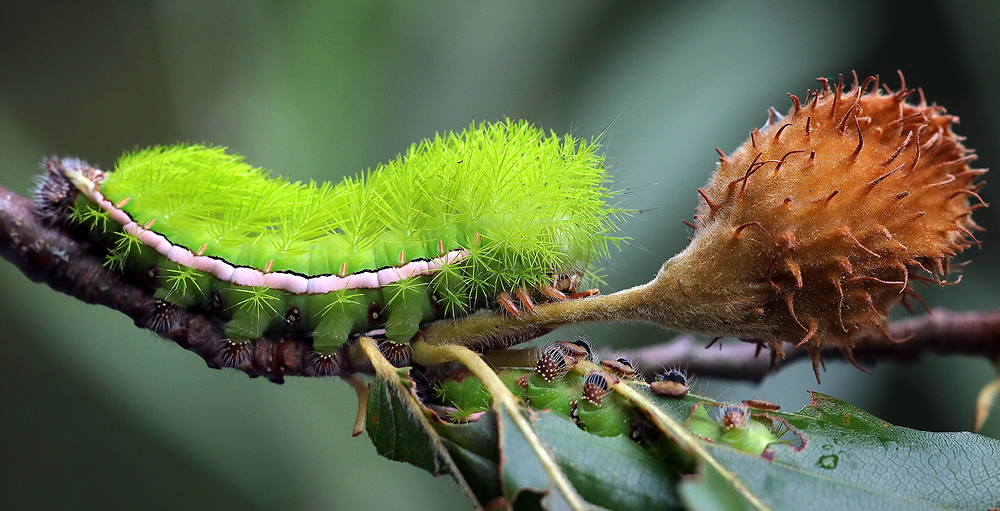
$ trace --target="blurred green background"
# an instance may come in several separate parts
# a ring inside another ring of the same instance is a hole
[[[665,259],[683,248],[690,231],[680,223],[696,206],[695,188],[706,182],[716,162],[715,146],[730,152],[765,120],[767,107],[788,110],[787,91],[802,96],[818,76],[879,74],[896,88],[896,69],[963,121],[957,129],[979,153],[978,167],[995,167],[1000,151],[1000,40],[998,3],[991,1],[844,2],[432,2],[15,2],[0,4],[0,183],[20,193],[28,191],[43,155],[76,155],[110,168],[122,151],[159,143],[206,141],[239,150],[251,161],[298,179],[332,180],[385,161],[436,131],[461,129],[474,119],[526,118],[546,128],[587,138],[602,134],[610,167],[625,206],[646,211],[625,223],[622,233],[633,240],[607,263],[607,291],[646,282]],[[366,437],[350,438],[355,399],[349,387],[337,381],[292,380],[280,386],[231,372],[206,369],[200,358],[134,327],[129,319],[106,309],[89,306],[30,282],[9,264],[0,262],[0,499],[6,509],[72,508],[193,509],[461,509],[467,507],[453,482],[377,456]],[[806,388],[836,395],[897,424],[928,430],[968,429],[976,390],[994,376],[987,361],[961,357],[929,357],[914,365],[880,364],[869,377],[841,362],[829,363],[818,388],[807,363],[790,364],[758,386],[701,378],[696,390],[721,399],[765,398],[794,410],[807,402]],[[987,228],[959,287],[924,292],[929,305],[980,311],[1000,306],[1000,216],[996,207],[976,212],[976,221]],[[604,349],[664,341],[671,335],[651,328],[577,328]],[[1000,437],[1000,417],[987,422],[986,434]],[[986,187],[984,199],[1000,205],[996,187]]]

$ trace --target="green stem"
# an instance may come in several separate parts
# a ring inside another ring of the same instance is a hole
[[[476,353],[462,346],[434,345],[419,341],[412,344],[414,361],[428,365],[435,365],[453,361],[457,361],[464,365],[481,380],[494,400],[494,407],[498,413],[504,408],[537,456],[546,472],[572,509],[581,511],[589,508],[560,468],[551,453],[544,445],[529,422],[522,413],[521,400],[511,392],[488,364]]]
[[[770,334],[766,322],[759,321],[752,311],[759,310],[758,297],[747,289],[753,289],[754,283],[737,281],[732,273],[720,269],[716,260],[701,260],[696,247],[689,248],[663,264],[654,280],[647,283],[611,294],[537,305],[535,313],[524,312],[519,319],[502,312],[478,314],[457,320],[438,321],[422,328],[423,341],[434,345],[452,344],[471,346],[509,346],[545,334],[559,326],[572,323],[621,321],[649,323],[670,330],[745,338],[767,338]]]
[[[406,403],[415,419],[429,437],[438,456],[447,466],[448,470],[460,487],[465,495],[477,510],[484,508],[450,455],[441,438],[424,412],[424,408],[407,386],[402,384],[398,374],[398,369],[385,359],[374,340],[368,337],[364,337],[359,340],[358,344],[364,352],[368,356],[378,378],[382,378],[392,383],[398,394]]]

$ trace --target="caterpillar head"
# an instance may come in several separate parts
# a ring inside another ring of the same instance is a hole
[[[42,168],[47,172],[39,178],[35,192],[35,201],[40,217],[47,222],[54,223],[68,218],[77,194],[73,181],[63,176],[76,175],[85,176],[89,178],[96,179],[101,176],[101,171],[94,168],[85,161],[75,158],[65,158],[51,157],[42,161]]]
[[[821,348],[841,348],[849,358],[854,337],[873,334],[889,337],[885,321],[888,309],[910,297],[919,298],[911,286],[916,279],[945,285],[950,258],[977,242],[971,212],[984,204],[976,193],[982,184],[973,182],[987,170],[968,167],[975,156],[950,129],[957,119],[935,104],[928,105],[920,92],[918,103],[907,102],[915,90],[880,90],[877,77],[870,77],[859,85],[856,77],[850,90],[821,78],[822,89],[808,92],[804,102],[790,94],[793,106],[784,118],[771,110],[768,122],[730,156],[722,153],[715,174],[699,194],[694,236],[686,250],[663,265],[656,283],[671,287],[687,301],[678,321],[690,330],[738,338],[770,347],[773,354],[782,355],[784,342],[809,349],[815,368]]]

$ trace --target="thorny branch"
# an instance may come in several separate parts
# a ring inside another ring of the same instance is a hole
[[[37,217],[33,201],[0,187],[0,255],[16,266],[29,278],[88,303],[103,305],[126,314],[141,328],[146,328],[157,302],[150,290],[105,267],[103,258],[92,244],[63,225],[49,225]],[[878,337],[857,339],[853,354],[861,363],[873,363],[882,360],[914,360],[924,353],[980,355],[994,361],[1000,357],[1000,311],[960,313],[936,310],[929,315],[892,322],[890,328],[892,338],[909,340],[895,344]],[[158,334],[203,357],[210,367],[231,366],[253,377],[262,376],[279,383],[284,376],[320,376],[308,359],[311,351],[309,340],[292,335],[262,339],[254,345],[254,350],[235,364],[219,363],[226,355],[227,345],[220,322],[208,314],[177,309],[172,328]],[[627,353],[651,371],[666,366],[681,366],[700,376],[760,381],[772,370],[769,357],[756,357],[756,346],[748,344],[727,346],[725,350],[705,349],[690,336],[680,336],[672,342]],[[785,362],[808,356],[805,350],[789,350]]]

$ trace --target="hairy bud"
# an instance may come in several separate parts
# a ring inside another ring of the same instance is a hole
[[[729,156],[722,154],[714,176],[700,194],[693,239],[687,249],[664,265],[657,279],[658,287],[670,286],[672,295],[682,294],[686,307],[673,297],[671,309],[678,315],[677,326],[716,335],[733,336],[770,347],[773,355],[783,355],[783,342],[809,349],[816,367],[821,348],[840,347],[851,361],[852,337],[875,333],[888,337],[885,320],[889,308],[910,298],[919,299],[912,286],[917,279],[946,285],[950,258],[977,242],[971,231],[979,229],[970,217],[973,210],[983,205],[975,179],[987,170],[968,167],[975,156],[950,129],[957,120],[938,105],[928,105],[920,91],[918,104],[907,102],[914,90],[881,91],[875,76],[858,85],[856,77],[850,90],[821,78],[822,89],[808,92],[804,101],[790,94],[794,107],[783,118],[772,109],[767,123]]]

